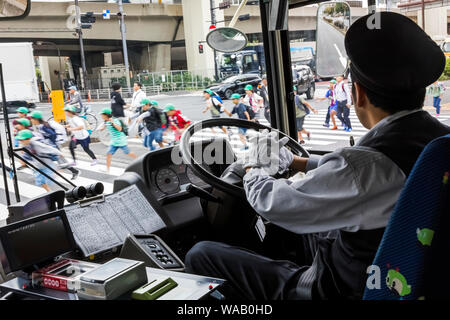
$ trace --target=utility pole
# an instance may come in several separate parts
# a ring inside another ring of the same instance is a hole
[[[123,8],[123,4],[122,0],[118,0],[119,9],[120,21],[120,28],[122,37],[123,53],[124,62],[125,64],[126,74],[127,88],[131,88],[130,78],[130,74],[128,56],[126,40],[126,29],[125,25]]]
[[[76,18],[77,24],[76,31],[78,35],[79,39],[80,47],[80,52],[82,69],[81,76],[84,89],[86,89],[86,75],[87,71],[86,67],[84,49],[82,34],[81,21],[80,14],[79,1],[75,0],[76,14]]]
[[[216,19],[214,9],[215,11],[214,4],[214,0],[210,0],[210,4],[211,20],[211,24],[214,25],[216,24]],[[219,78],[218,74],[217,57],[217,52],[214,48],[213,53],[214,51],[214,57],[215,75],[216,80],[217,82]]]
[[[425,30],[425,1],[423,0],[421,2],[422,24],[422,28],[424,32]]]

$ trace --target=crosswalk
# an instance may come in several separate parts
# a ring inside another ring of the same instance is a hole
[[[343,131],[341,127],[337,130],[331,130],[323,126],[327,110],[319,110],[318,114],[311,114],[306,117],[304,124],[304,128],[311,132],[311,140],[304,139],[306,143],[304,146],[306,150],[328,148],[328,150],[333,150],[340,147],[349,145],[350,135],[357,142],[368,130],[363,127],[358,120],[353,108],[350,114],[350,118],[352,122],[353,130],[351,133]],[[132,159],[118,158],[114,158],[113,165],[108,173],[101,172],[105,167],[105,156],[99,157],[98,164],[94,166],[91,165],[91,159],[81,149],[77,151],[77,167],[81,172],[80,176],[73,182],[77,185],[87,186],[100,181],[105,185],[105,194],[112,193],[114,179],[122,174]],[[34,175],[32,170],[27,168],[18,172],[20,193],[22,200],[29,199],[44,194],[46,190],[34,184]],[[234,151],[238,157],[247,151],[242,150],[244,146],[240,139],[236,128],[231,129],[232,135],[229,137],[223,133],[220,129],[216,128],[214,133],[209,129],[202,130],[194,135],[191,141],[196,141],[218,137],[228,138],[231,145]],[[0,170],[0,222],[5,219],[7,215],[7,211],[3,178]],[[129,138],[128,142],[131,149],[139,155],[143,154],[148,151],[142,145],[142,140],[135,138]],[[65,147],[62,151],[66,159],[71,159],[70,151]],[[12,181],[8,179],[11,198],[14,199]],[[439,121],[449,121],[450,115],[440,115]],[[70,180],[71,174],[65,170],[61,174]],[[59,178],[57,180],[70,188],[70,185]],[[265,119],[261,119],[260,122],[265,125],[269,125]],[[58,186],[54,185],[51,190],[59,190]],[[103,146],[104,154],[106,154],[106,146]],[[21,166],[17,162],[15,166]],[[337,121],[339,126],[341,121]]]

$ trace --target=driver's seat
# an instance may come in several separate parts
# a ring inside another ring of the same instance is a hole
[[[434,140],[426,146],[417,161],[407,180],[387,226],[371,269],[363,298],[367,300],[398,300],[437,299],[450,296],[450,279],[447,261],[450,251],[450,134]]]

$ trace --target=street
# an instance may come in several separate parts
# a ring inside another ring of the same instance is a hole
[[[325,78],[329,75],[342,73],[346,66],[346,60],[341,58],[346,58],[346,53],[343,40],[344,34],[339,31],[328,23],[319,18],[318,23],[317,55],[318,64],[319,69],[317,71],[318,75]]]
[[[368,131],[359,122],[352,108],[350,116],[354,130],[350,133],[341,130],[333,131],[322,126],[327,112],[327,101],[318,102],[314,100],[307,100],[311,105],[319,111],[317,115],[312,113],[306,118],[304,127],[311,132],[311,141],[306,140],[305,149],[310,149],[332,151],[342,147],[349,146],[350,135],[357,141]],[[90,144],[99,161],[96,166],[91,166],[91,160],[79,146],[77,150],[77,168],[81,169],[81,174],[73,183],[86,186],[99,181],[103,182],[105,186],[105,193],[111,193],[113,189],[113,182],[116,177],[121,175],[132,159],[125,155],[119,150],[113,157],[111,170],[109,174],[101,172],[105,165],[106,154],[108,146],[100,142]],[[162,108],[168,103],[172,103],[186,115],[193,122],[211,117],[209,111],[204,114],[200,111],[204,110],[205,103],[201,92],[184,92],[177,95],[163,95],[150,97],[158,102]],[[27,168],[18,172],[21,200],[25,200],[39,195],[45,192],[42,188],[35,186],[33,171]],[[130,150],[140,156],[148,152],[148,149],[144,148],[140,139],[129,137],[128,141]],[[6,201],[3,182],[3,178],[0,178],[0,221],[7,217]],[[103,102],[91,102],[92,113],[101,121],[98,114],[102,108],[111,106],[108,100]],[[450,107],[444,107],[438,120],[450,125]],[[37,109],[43,112],[45,118],[51,117],[50,104],[38,104]],[[325,96],[327,83],[317,83],[316,98]],[[235,129],[232,139],[232,147],[237,151],[243,146],[237,137]],[[219,129],[217,134],[205,133],[203,138],[208,138],[219,135],[225,136]],[[69,148],[64,148],[62,151],[67,159],[71,159]],[[443,102],[450,101],[450,90],[446,90]],[[228,110],[232,110],[232,102],[228,100],[223,103]],[[9,183],[11,199],[15,200],[12,183]],[[432,106],[424,109],[434,115]],[[431,99],[427,97],[425,106],[431,105]],[[62,174],[70,179],[71,175],[65,170]],[[4,132],[3,123],[1,123],[0,132]],[[56,190],[60,187],[53,185],[51,190]],[[261,123],[268,125],[264,118]]]

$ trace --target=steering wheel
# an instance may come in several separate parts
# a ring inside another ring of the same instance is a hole
[[[234,179],[228,179],[223,177],[217,177],[206,169],[203,164],[198,162],[192,154],[190,140],[194,133],[200,130],[213,127],[232,126],[256,130],[262,130],[266,129],[270,131],[274,131],[278,132],[280,139],[287,136],[289,140],[286,146],[289,147],[294,154],[304,157],[309,157],[309,153],[295,140],[278,130],[255,122],[246,120],[229,118],[230,119],[210,119],[201,121],[187,128],[182,135],[180,143],[180,149],[183,160],[186,165],[208,184],[226,193],[239,197],[245,197],[245,189]]]

